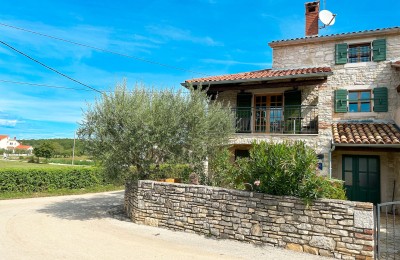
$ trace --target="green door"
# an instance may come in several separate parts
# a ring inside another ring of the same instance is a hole
[[[346,194],[348,199],[354,201],[370,202],[375,204],[380,202],[380,165],[378,156],[357,156],[343,155],[342,166],[342,177],[345,182]]]

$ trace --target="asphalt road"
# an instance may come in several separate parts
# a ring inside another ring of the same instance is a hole
[[[17,259],[137,259],[278,259],[323,259],[316,256],[281,249],[267,246],[261,247],[235,241],[210,239],[203,236],[134,224],[125,218],[121,212],[123,200],[123,191],[83,195],[52,197],[0,201],[0,259],[12,260]]]

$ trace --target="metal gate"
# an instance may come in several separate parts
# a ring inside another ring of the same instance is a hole
[[[392,202],[377,204],[375,212],[375,259],[396,259],[400,260],[400,201],[395,201],[397,202]]]

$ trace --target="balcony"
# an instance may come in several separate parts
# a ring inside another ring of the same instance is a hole
[[[315,106],[284,106],[282,107],[246,107],[234,108],[233,111],[236,117],[236,133],[254,133],[277,134],[318,134],[318,108]]]

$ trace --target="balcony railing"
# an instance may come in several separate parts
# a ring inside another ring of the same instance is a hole
[[[236,133],[269,133],[292,134],[318,134],[318,108],[315,106],[284,106],[282,107],[246,107],[234,108],[233,110],[236,116]]]

